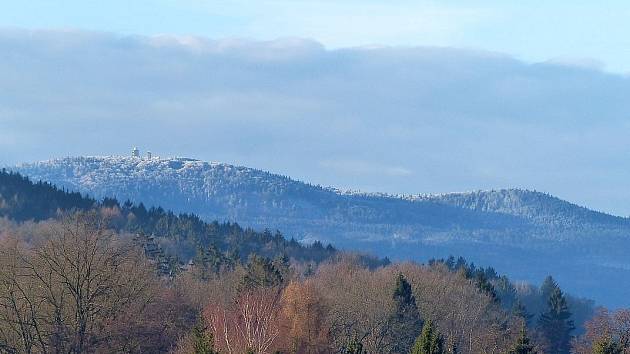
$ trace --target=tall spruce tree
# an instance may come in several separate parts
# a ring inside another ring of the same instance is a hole
[[[390,318],[390,353],[408,353],[421,330],[422,326],[422,322],[410,284],[400,272],[396,280],[396,286],[393,295],[395,306],[394,312]]]
[[[424,325],[421,333],[416,340],[409,354],[443,354],[447,352],[444,349],[444,342],[443,338],[436,328],[431,320],[427,320]]]
[[[541,316],[538,322],[538,328],[544,339],[544,343],[546,352],[557,354],[566,354],[570,353],[571,332],[575,329],[574,323],[571,319],[572,315],[568,308],[566,300],[560,288],[556,285],[554,289],[550,289],[550,294],[547,303],[547,310]]]
[[[551,295],[553,291],[559,287],[555,280],[551,276],[547,276],[544,280],[540,287],[540,292],[541,298],[545,301],[547,301]]]
[[[517,341],[514,345],[508,352],[508,354],[534,354],[538,353],[534,350],[534,346],[531,343],[530,339],[527,334],[526,326],[527,325],[523,324],[520,333],[519,337]]]

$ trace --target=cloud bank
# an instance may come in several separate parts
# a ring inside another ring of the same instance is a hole
[[[594,66],[560,62],[526,63],[499,53],[436,47],[395,47],[327,49],[317,42],[293,38],[264,42],[167,36],[145,37],[92,32],[1,30],[0,35],[0,165],[70,155],[126,154],[134,144],[157,155],[178,155],[236,163],[266,169],[321,184],[362,190],[409,193],[440,192],[509,187],[521,187],[546,191],[590,207],[623,215],[630,215],[630,167],[630,78],[601,72]]]

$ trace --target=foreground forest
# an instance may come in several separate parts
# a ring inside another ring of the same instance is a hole
[[[193,215],[176,215],[165,210],[109,200],[96,201],[77,194],[68,193],[45,183],[34,184],[17,174],[1,172],[0,181],[0,261],[0,352],[13,353],[278,353],[630,353],[630,311],[595,308],[592,302],[567,295],[550,276],[539,287],[511,281],[491,268],[479,268],[461,258],[434,259],[426,264],[389,262],[382,259],[344,252],[319,244],[305,246],[278,233],[252,231],[233,224],[205,223]]]

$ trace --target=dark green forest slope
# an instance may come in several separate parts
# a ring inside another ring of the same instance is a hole
[[[338,251],[329,244],[325,246],[318,242],[306,246],[293,239],[287,240],[279,231],[273,232],[266,230],[259,232],[249,228],[243,228],[236,223],[226,222],[206,222],[193,214],[176,214],[159,207],[146,208],[143,203],[135,204],[129,201],[121,203],[111,197],[99,201],[76,192],[68,192],[45,182],[34,183],[20,174],[1,170],[0,175],[0,216],[19,222],[28,221],[41,221],[77,211],[99,210],[107,215],[112,228],[120,232],[144,235],[157,242],[167,255],[174,258],[179,262],[184,263],[193,258],[199,250],[211,247],[244,261],[251,254],[272,258],[284,256],[301,261],[320,262],[333,256]]]

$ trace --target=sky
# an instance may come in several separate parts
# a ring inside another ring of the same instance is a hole
[[[540,1],[333,1],[281,0],[238,1],[165,0],[107,1],[0,1],[0,165],[77,155],[128,154],[133,145],[161,156],[184,156],[256,167],[314,183],[350,189],[396,193],[430,193],[516,187],[544,191],[588,207],[620,215],[630,215],[630,138],[630,36],[630,6],[620,2]]]
[[[6,27],[37,29],[79,29],[141,35],[192,35],[213,38],[242,38],[269,40],[285,37],[313,38],[328,48],[350,47],[371,45],[440,46],[482,49],[503,52],[525,61],[541,61],[554,60],[593,66],[616,72],[630,73],[630,27],[630,4],[622,0],[609,0],[604,2],[577,0],[540,1],[536,0],[516,1],[488,0],[484,1],[356,0],[130,0],[35,0],[13,1],[1,0],[0,24]]]

